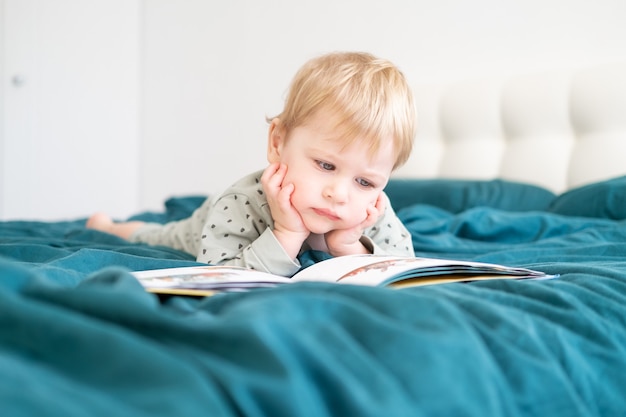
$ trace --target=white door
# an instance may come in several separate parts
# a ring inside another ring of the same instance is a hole
[[[0,108],[0,219],[54,219],[84,217],[97,210],[106,211],[115,216],[125,216],[138,208],[139,87],[140,0],[0,0],[0,74],[2,78]]]

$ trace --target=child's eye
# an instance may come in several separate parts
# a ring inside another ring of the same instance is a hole
[[[368,188],[370,187],[374,187],[374,184],[367,180],[362,178],[357,178],[357,182],[360,186]]]
[[[335,169],[335,167],[334,165],[323,161],[317,160],[315,161],[320,168],[324,170],[331,171]]]

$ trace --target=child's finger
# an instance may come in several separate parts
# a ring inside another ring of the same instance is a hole
[[[264,184],[269,184],[270,181],[274,176],[280,167],[280,163],[272,163],[265,169],[261,177],[261,183]]]
[[[263,190],[267,193],[269,192],[270,184],[270,180],[274,174],[276,168],[275,164],[271,164],[264,170],[260,180]]]
[[[282,184],[286,174],[286,165],[277,163],[273,163],[267,168],[262,175],[261,179],[261,183],[264,190],[268,195],[269,198],[277,194],[281,191]]]
[[[379,215],[383,213],[385,211],[386,205],[386,200],[384,197],[383,193],[380,193],[376,201],[375,206],[378,211]]]
[[[366,210],[367,216],[363,222],[361,223],[361,227],[364,229],[374,225],[378,219],[383,213],[385,208],[385,203],[384,198],[379,196],[375,204],[368,206]]]
[[[295,186],[291,183],[282,187],[278,195],[278,200],[279,204],[283,210],[291,209],[291,196],[295,188]]]

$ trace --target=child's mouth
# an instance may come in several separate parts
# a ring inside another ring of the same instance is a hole
[[[322,209],[314,208],[313,210],[317,215],[328,218],[329,219],[335,221],[340,220],[340,217],[339,217],[330,210],[326,209]]]

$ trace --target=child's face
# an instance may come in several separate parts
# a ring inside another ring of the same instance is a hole
[[[282,185],[293,183],[295,188],[291,198],[292,204],[299,213],[310,232],[321,234],[334,230],[354,227],[364,221],[367,216],[367,207],[374,204],[387,183],[394,165],[395,159],[392,141],[388,139],[375,155],[370,155],[367,147],[359,139],[346,147],[336,139],[338,135],[330,128],[334,125],[328,122],[329,113],[321,111],[305,125],[293,128],[287,141],[281,133],[279,127],[270,128],[270,140],[268,152],[269,162],[280,162],[287,165],[287,173]]]

